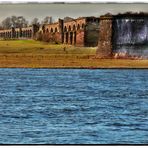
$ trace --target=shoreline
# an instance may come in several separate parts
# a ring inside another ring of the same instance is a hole
[[[14,54],[16,53],[10,54],[1,54],[0,52],[0,68],[37,68],[60,69],[93,69],[91,70],[98,69],[148,69],[148,60],[144,59],[99,59],[84,55],[85,56],[80,55],[78,58],[76,55],[62,55],[40,54],[20,53]]]
[[[93,69],[91,70],[100,69],[148,69],[148,60],[144,60],[118,59],[96,59],[86,58],[84,60],[82,56],[82,58],[60,57],[57,56],[56,59],[53,55],[53,58],[51,55],[47,56],[41,56],[35,55],[32,57],[25,55],[25,56],[21,54],[22,55],[17,55],[17,56],[13,54],[14,55],[4,56],[0,55],[0,68],[37,68],[60,69]]]
[[[148,70],[148,68],[140,67],[136,68],[128,67],[97,67],[93,68],[85,67],[0,67],[0,69],[9,69],[7,68],[14,69],[72,69],[70,70],[74,69],[72,70],[76,69],[91,70],[102,70],[100,69],[104,70],[102,69],[106,70],[104,69],[117,70]]]

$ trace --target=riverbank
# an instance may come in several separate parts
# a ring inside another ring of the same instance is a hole
[[[3,68],[10,68],[8,67],[15,68],[93,68],[144,68],[148,68],[148,60],[141,60],[121,59],[98,59],[94,58],[95,56],[96,48],[90,48],[92,47],[87,48],[81,47],[75,47],[68,45],[53,45],[46,43],[30,40],[21,40],[17,41],[0,41],[0,67]]]

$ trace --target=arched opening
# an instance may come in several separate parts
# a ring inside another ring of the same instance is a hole
[[[53,28],[51,28],[50,32],[52,33],[53,32]]]
[[[83,30],[85,26],[83,22],[82,27]]]
[[[26,39],[28,36],[28,31],[26,29]]]
[[[25,37],[27,37],[27,31],[25,29],[24,33],[25,31]]]
[[[7,37],[7,31],[6,33],[6,39]]]
[[[74,46],[76,43],[76,32],[74,32]]]
[[[68,30],[71,31],[71,26],[69,26]]]
[[[31,39],[32,35],[32,30],[29,30],[29,36]]]
[[[55,32],[57,32],[57,26],[55,29]]]
[[[45,33],[45,26],[43,24],[42,29],[43,33]]]
[[[47,27],[46,32],[47,33],[49,33],[49,29]]]
[[[73,32],[70,32],[70,44],[74,43],[73,42]]]
[[[66,34],[66,43],[68,43],[68,31]]]
[[[67,32],[67,29],[65,25],[64,30],[64,32]]]
[[[80,29],[80,25],[78,24],[77,26],[77,30],[79,30]]]
[[[77,30],[76,29],[76,26],[74,24],[73,26],[73,31]]]
[[[22,37],[24,37],[24,31],[22,31]]]
[[[14,36],[13,36],[15,39],[16,35],[16,31],[14,31]]]
[[[17,30],[16,34],[16,38],[20,37],[19,36],[19,32]]]
[[[8,32],[8,38],[10,38],[10,32]]]

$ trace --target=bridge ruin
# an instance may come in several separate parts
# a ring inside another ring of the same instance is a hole
[[[76,46],[93,47],[97,47],[97,57],[104,58],[112,57],[116,54],[125,53],[125,54],[141,56],[142,55],[148,56],[148,14],[142,13],[128,13],[124,14],[113,15],[109,14],[98,17],[80,17],[76,19],[66,20],[60,19],[56,22],[51,24],[45,24],[40,26],[32,25],[31,27],[23,28],[13,28],[6,30],[0,30],[0,39],[33,39],[40,40],[48,42],[57,43],[68,44]]]

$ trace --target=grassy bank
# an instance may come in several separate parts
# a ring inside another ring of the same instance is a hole
[[[19,40],[15,41],[0,41],[0,67],[18,67],[39,68],[71,68],[123,68],[148,68],[148,60],[130,60],[124,59],[126,60],[120,59],[95,59],[94,57],[96,52],[96,48],[92,48],[76,47],[68,45],[54,45],[42,42],[35,41],[31,40]]]

